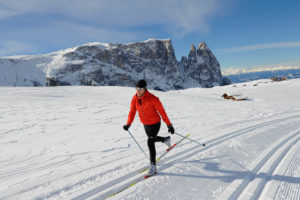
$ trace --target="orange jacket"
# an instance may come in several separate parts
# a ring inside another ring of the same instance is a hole
[[[142,124],[147,125],[151,125],[160,122],[162,116],[163,121],[168,125],[171,125],[171,123],[159,99],[159,98],[152,94],[147,91],[146,91],[142,97],[138,97],[137,95],[134,95],[131,102],[130,111],[128,117],[127,124],[131,125],[135,117],[136,111],[138,111],[139,117]]]

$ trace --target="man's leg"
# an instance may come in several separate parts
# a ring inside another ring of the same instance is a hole
[[[158,132],[159,132],[161,123],[159,121],[159,123],[151,125],[146,125],[144,126],[146,133],[148,137],[148,141],[147,141],[150,154],[150,161],[152,164],[156,164],[156,155],[155,142],[164,142],[165,139],[162,137],[157,136]]]

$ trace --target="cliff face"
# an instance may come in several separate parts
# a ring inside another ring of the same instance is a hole
[[[148,81],[149,87],[153,89],[155,88],[165,90],[174,89],[178,83],[180,79],[177,69],[177,62],[173,48],[170,40],[147,40],[149,41],[126,44],[110,44],[104,49],[98,48],[94,46],[84,46],[80,47],[76,50],[77,54],[85,55],[84,62],[81,66],[93,66],[94,70],[86,71],[78,68],[82,73],[80,78],[81,82],[87,83],[92,82],[97,85],[116,85],[133,86],[136,80],[144,78]],[[66,60],[73,60],[77,57],[66,55]]]
[[[0,84],[4,85],[27,86],[37,85],[44,86],[46,82],[50,85],[104,85],[133,86],[136,81],[143,78],[147,80],[150,89],[167,90],[188,88],[191,87],[213,87],[222,83],[222,77],[219,64],[215,57],[204,42],[200,43],[197,50],[193,45],[188,57],[183,57],[179,63],[176,59],[173,47],[170,40],[162,40],[150,39],[143,42],[138,42],[126,44],[112,44],[90,43],[77,47],[49,54],[34,56],[24,56],[4,58],[0,58],[0,69],[9,69],[4,79],[0,77]],[[37,77],[30,75],[33,69],[38,70]],[[20,69],[24,70],[28,69],[30,72],[23,73],[19,73]],[[47,76],[48,81],[45,80]]]
[[[187,87],[195,85],[195,87],[199,85],[203,87],[211,87],[219,85],[222,83],[222,77],[219,63],[211,51],[205,43],[201,42],[197,49],[193,44],[187,59],[184,56],[179,64],[179,68],[182,75],[184,79],[184,86]]]

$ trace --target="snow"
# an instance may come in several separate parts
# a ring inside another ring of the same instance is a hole
[[[81,47],[85,48],[90,46],[97,47],[97,50],[105,50],[118,49],[119,56],[122,56],[124,52],[129,53],[133,50],[128,49],[122,44],[116,44],[94,42],[90,42],[85,44],[78,46],[42,55],[29,55],[5,57],[0,58],[0,86],[46,86],[46,79],[50,77],[59,79],[59,81],[73,85],[82,85],[83,77],[87,77],[88,80],[91,75],[87,73],[97,70],[103,72],[103,77],[110,77],[114,76],[116,80],[109,80],[111,81],[120,82],[120,78],[116,77],[119,75],[125,77],[129,77],[133,80],[121,80],[123,83],[127,81],[127,85],[132,85],[132,81],[143,78],[147,74],[147,79],[153,82],[149,84],[149,88],[155,88],[159,84],[160,89],[167,90],[174,89],[175,80],[167,82],[162,75],[153,75],[153,71],[139,71],[132,70],[132,66],[126,64],[121,68],[118,66],[103,62],[95,59],[97,51],[89,51],[84,53],[84,50],[77,50]],[[156,44],[155,41],[170,42],[169,39],[160,40],[152,39],[141,42],[149,44],[144,47],[154,50]],[[97,81],[92,77],[92,85],[108,85],[107,81]],[[139,58],[140,63],[132,60],[132,64],[146,63],[152,61],[148,59]],[[174,79],[179,80],[180,79],[179,74],[174,74],[169,79],[173,77]],[[82,65],[82,69],[76,69],[76,65],[80,68]],[[73,67],[76,72],[70,72]],[[168,45],[165,44],[167,49],[170,50]],[[68,55],[69,53],[74,55],[74,57]],[[80,58],[80,56],[86,57],[88,58]],[[190,85],[185,84],[187,88]],[[123,46],[121,49],[119,45]],[[157,71],[154,73],[161,73]]]
[[[171,42],[170,39],[160,39],[150,38],[148,39],[140,42],[143,43],[149,43],[148,46],[151,50],[154,50],[155,48],[155,43],[156,41],[165,42],[163,43],[167,42]],[[126,45],[129,45],[137,43],[135,42],[129,42],[131,43],[126,43]],[[168,48],[168,46],[165,47]]]
[[[168,39],[160,39],[150,38],[148,39],[142,42],[144,42],[145,43],[159,41],[166,42],[170,42],[170,41],[169,37]],[[129,44],[130,44],[130,43],[129,42]]]
[[[222,70],[222,75],[225,76],[232,75],[236,75],[244,73],[264,72],[269,71],[274,71],[287,70],[296,69],[300,69],[300,66],[287,66],[281,65],[283,66],[278,65],[280,66],[260,66],[249,68],[233,68],[233,67]]]
[[[100,48],[101,50],[105,50],[110,47],[111,44],[109,43],[93,42],[88,42],[86,43],[81,45],[66,49],[65,49],[55,52],[49,54],[64,54],[76,51],[77,48],[84,46],[96,46]]]
[[[286,81],[276,82],[261,80],[227,86],[210,88],[193,88],[185,90],[164,92],[150,91],[160,98],[176,131],[181,134],[191,133],[190,138],[201,143],[207,143],[205,148],[188,140],[184,141],[165,156],[157,165],[158,174],[146,180],[141,181],[133,185],[144,174],[137,172],[148,165],[148,161],[127,132],[122,129],[122,125],[126,122],[131,99],[135,91],[134,88],[124,87],[37,87],[0,87],[0,199],[103,199],[117,192],[123,191],[107,199],[153,199],[157,200],[174,199],[206,199],[300,199],[300,78]],[[147,154],[147,138],[137,116],[130,130]],[[247,101],[236,101],[226,100],[221,97],[224,93],[249,97]],[[165,151],[167,145],[156,143],[158,156]],[[160,136],[168,136],[166,124],[162,124]],[[182,139],[177,135],[171,136],[173,142]]]
[[[75,52],[77,48],[84,46],[97,46],[99,49],[104,50],[110,47],[110,44],[107,43],[91,42],[83,45],[46,54],[42,55],[30,55],[18,56],[4,57],[0,58],[0,71],[4,73],[0,73],[0,86],[34,86],[33,81],[37,82],[39,86],[46,86],[46,77],[56,76],[55,73],[66,65],[77,65],[84,64],[86,60],[67,60],[64,55],[68,53]],[[78,85],[78,74],[74,73],[67,77],[66,77],[64,81],[74,82],[75,85]],[[88,67],[86,67],[90,69],[84,69],[85,72],[92,69]]]
[[[32,82],[33,80],[40,83],[45,83],[45,78],[46,80],[45,73],[47,66],[42,64],[51,61],[51,58],[48,56],[45,55],[41,56],[19,56],[17,61],[9,58],[1,60],[0,61],[0,85],[3,86],[12,86],[16,85],[29,86],[33,86]],[[14,58],[16,57],[11,57]]]

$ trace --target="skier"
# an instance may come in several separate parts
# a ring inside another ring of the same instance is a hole
[[[130,109],[127,122],[123,127],[124,130],[128,131],[129,128],[135,117],[136,111],[138,111],[139,117],[141,122],[144,126],[145,131],[148,137],[148,141],[147,142],[150,154],[150,167],[148,172],[148,176],[153,176],[156,172],[156,155],[155,142],[160,142],[164,143],[169,147],[171,147],[171,140],[170,136],[166,137],[161,137],[157,135],[160,129],[161,123],[161,117],[166,124],[168,128],[168,133],[174,134],[175,131],[158,97],[150,93],[147,89],[147,84],[145,80],[139,80],[136,84],[136,93],[133,97],[131,103]]]

